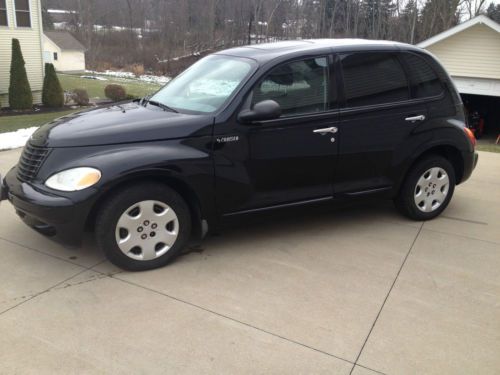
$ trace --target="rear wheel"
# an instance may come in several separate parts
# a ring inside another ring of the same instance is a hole
[[[159,184],[140,184],[125,189],[119,192],[101,208],[96,221],[96,241],[111,262],[120,267],[129,270],[144,270],[162,267],[178,255],[188,242],[191,229],[191,222],[189,208],[180,195],[169,187]]]
[[[434,155],[426,158],[418,162],[410,171],[395,201],[396,206],[400,212],[412,219],[417,220],[429,220],[434,218],[441,214],[450,202],[455,188],[455,176],[454,169],[448,160],[440,156]]]

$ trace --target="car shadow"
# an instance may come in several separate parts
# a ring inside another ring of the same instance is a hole
[[[375,221],[384,221],[389,224],[418,226],[418,223],[401,216],[397,211],[391,201],[385,200],[360,200],[356,201],[346,201],[285,208],[227,217],[222,220],[220,228],[214,233],[209,233],[201,243],[189,246],[182,255],[202,253],[208,248],[212,250],[220,244],[230,245],[231,242],[237,243],[260,239],[286,237],[301,230],[305,235],[309,232],[313,235],[320,227],[325,229],[349,226],[356,226],[356,230],[362,231],[365,224]]]

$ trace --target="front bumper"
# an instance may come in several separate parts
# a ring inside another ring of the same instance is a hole
[[[15,208],[16,212],[23,222],[41,234],[51,237],[58,241],[72,246],[80,246],[85,226],[85,221],[89,210],[81,203],[75,203],[71,199],[46,192],[39,189],[34,185],[20,181],[17,177],[17,173],[16,166],[10,170],[1,183],[0,188],[0,196],[1,200],[9,200]]]

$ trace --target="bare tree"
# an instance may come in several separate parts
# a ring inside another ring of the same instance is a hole
[[[460,5],[464,8],[469,19],[470,19],[479,15],[485,12],[486,0],[462,0],[461,4]]]
[[[119,68],[132,64],[143,64],[147,69],[164,73],[177,71],[201,56],[217,49],[238,45],[297,38],[342,37],[356,37],[397,40],[414,44],[451,27],[465,18],[471,18],[485,11],[487,0],[98,0],[42,0],[42,7],[71,10],[64,20],[52,20],[56,28],[63,25],[85,44],[91,67],[113,66]]]

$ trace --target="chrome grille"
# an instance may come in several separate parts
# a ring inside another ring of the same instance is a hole
[[[32,181],[36,176],[40,168],[49,152],[48,148],[39,147],[33,146],[27,143],[24,148],[19,161],[18,166],[18,177],[21,181],[28,182]]]

